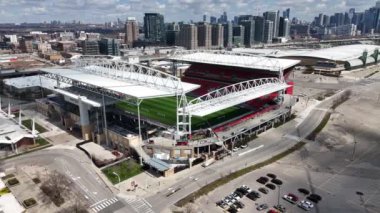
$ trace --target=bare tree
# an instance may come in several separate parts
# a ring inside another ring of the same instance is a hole
[[[46,179],[41,185],[41,189],[51,200],[55,205],[59,207],[61,205],[65,202],[64,199],[65,196],[70,194],[70,190],[72,183],[66,176],[56,171],[52,171],[54,172],[48,174]]]
[[[195,206],[192,204],[191,203],[187,204],[184,208],[184,209],[183,213],[196,213],[197,212]]]

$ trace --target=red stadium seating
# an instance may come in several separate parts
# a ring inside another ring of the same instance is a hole
[[[195,97],[200,96],[217,89],[223,87],[236,83],[248,80],[271,77],[278,77],[278,73],[265,70],[259,70],[237,67],[232,67],[217,65],[194,63],[185,71],[182,81],[201,85],[200,88],[192,92]],[[272,93],[272,94],[250,101],[244,104],[247,107],[252,107],[255,112],[233,121],[215,128],[214,131],[219,132],[262,114],[272,110],[279,106],[270,104],[278,95],[278,93]],[[293,68],[290,68],[283,71],[285,80],[287,80]],[[293,90],[292,87],[286,90],[286,94],[292,94]],[[294,85],[293,81],[288,84]]]

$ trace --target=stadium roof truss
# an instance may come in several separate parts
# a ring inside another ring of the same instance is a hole
[[[185,108],[185,110],[192,115],[202,117],[227,108],[270,94],[276,92],[283,90],[289,87],[285,82],[281,81],[277,78],[264,78],[260,79],[256,79],[238,83],[224,87],[206,94],[190,101]]]
[[[282,95],[284,90],[290,86],[283,81],[277,78],[263,78],[261,79],[256,79],[238,83],[221,88],[194,99],[187,103],[185,107],[176,109],[178,110],[177,114],[180,114],[189,117],[183,120],[188,122],[189,132],[191,132],[191,116],[198,116],[202,117],[216,112],[251,100],[271,94],[279,91]]]

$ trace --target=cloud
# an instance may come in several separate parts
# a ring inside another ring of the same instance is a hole
[[[135,16],[141,22],[145,12],[158,12],[164,14],[166,21],[178,21],[201,20],[204,13],[205,14],[219,17],[226,10],[229,19],[233,19],[233,16],[245,14],[251,14],[255,15],[260,14],[268,10],[283,10],[287,8],[291,8],[291,17],[297,16],[299,18],[311,21],[314,17],[320,13],[327,14],[332,14],[336,12],[346,12],[349,8],[354,7],[358,11],[362,11],[370,7],[375,5],[376,0],[367,0],[364,5],[362,0],[257,0],[0,0],[0,7],[3,11],[6,8],[7,14],[0,17],[0,22],[9,22],[40,21],[43,17],[46,21],[55,20],[70,21],[74,19],[89,22],[96,23],[108,21],[114,21],[117,17],[124,19],[128,16]],[[28,9],[30,13],[23,13]]]

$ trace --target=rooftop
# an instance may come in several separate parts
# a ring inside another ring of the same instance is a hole
[[[83,68],[85,69],[67,68],[45,68],[40,70],[45,72],[56,75],[95,87],[100,87],[109,90],[113,92],[140,99],[146,99],[171,96],[174,96],[180,92],[179,86],[187,93],[200,87],[199,85],[179,81],[175,82],[179,84],[177,88],[169,78],[163,78],[152,75],[144,74],[145,73],[128,72],[123,70],[111,69],[99,66],[92,65]]]
[[[369,55],[373,53],[375,49],[380,49],[380,46],[376,45],[356,44],[352,45],[346,45],[333,47],[329,48],[317,49],[316,50],[312,49],[261,49],[241,48],[237,48],[233,49],[233,52],[244,53],[280,58],[285,57],[308,57],[319,58],[328,60],[343,61],[347,61],[358,58],[362,55],[364,51],[368,51]]]
[[[289,68],[298,64],[299,62],[298,60],[282,59],[271,58],[260,56],[236,55],[231,52],[231,54],[227,54],[208,52],[191,52],[187,54],[185,53],[172,56],[171,59],[181,61],[201,63],[228,66],[239,67],[253,69],[265,70],[277,72],[281,69],[285,69]]]

